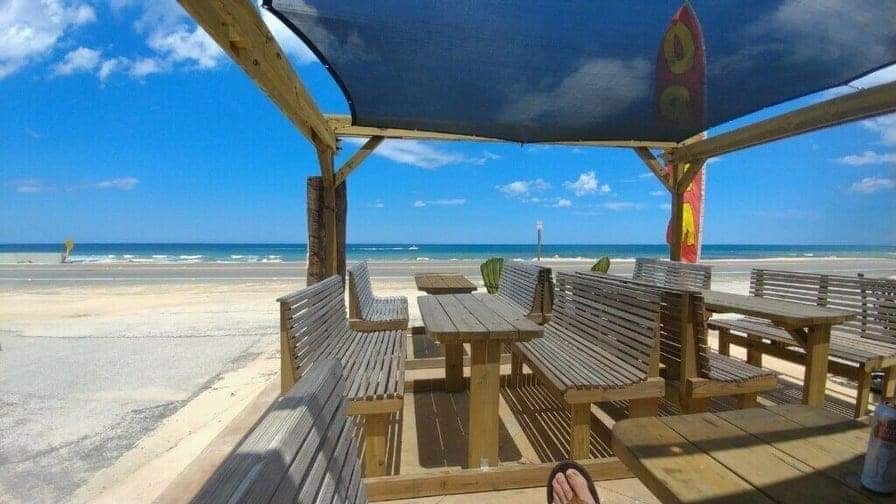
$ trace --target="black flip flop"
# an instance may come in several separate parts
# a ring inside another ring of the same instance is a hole
[[[560,473],[565,473],[568,469],[573,469],[580,473],[586,480],[590,493],[596,504],[600,503],[599,497],[590,474],[579,464],[570,460],[566,460],[559,463],[553,468],[547,481],[547,504],[553,504],[553,495],[552,482],[555,476]]]

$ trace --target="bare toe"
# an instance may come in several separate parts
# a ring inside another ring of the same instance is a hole
[[[589,487],[588,482],[582,474],[577,469],[568,469],[565,474],[565,480],[571,489],[578,501],[584,504],[596,504],[594,498],[591,493]]]

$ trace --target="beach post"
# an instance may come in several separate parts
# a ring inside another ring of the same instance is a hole
[[[317,176],[307,178],[307,226],[308,230],[307,253],[307,273],[306,284],[310,286],[334,274],[338,274],[345,279],[346,261],[345,247],[346,239],[347,193],[345,181],[334,188],[332,217],[335,221],[335,244],[330,237],[327,224],[330,212],[326,210],[328,203],[325,198],[326,189],[323,177]],[[331,269],[329,261],[335,261],[335,268]]]
[[[542,240],[543,222],[539,220],[536,223],[537,240],[536,253],[537,260],[541,262],[542,254]]]

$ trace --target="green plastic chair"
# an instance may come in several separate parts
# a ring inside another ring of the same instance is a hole
[[[504,261],[502,257],[494,257],[488,259],[480,265],[480,269],[483,280],[488,293],[493,294],[497,293]]]
[[[594,272],[607,273],[610,267],[610,260],[608,256],[603,256],[591,267],[591,271]]]

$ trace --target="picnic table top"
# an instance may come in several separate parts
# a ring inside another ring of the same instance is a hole
[[[796,503],[811,502],[892,502],[893,497],[874,494],[864,489],[859,480],[869,436],[869,424],[839,416],[823,410],[799,404],[680,416],[627,419],[614,424],[612,444],[615,453],[644,484],[664,503],[695,502],[729,503],[766,502]]]
[[[722,313],[735,313],[762,318],[784,328],[789,329],[821,325],[834,325],[842,323],[855,317],[856,313],[846,310],[776,299],[710,290],[702,290],[705,307],[708,311]]]
[[[416,285],[417,289],[433,295],[442,294],[469,293],[477,290],[477,286],[461,274],[455,273],[419,273],[414,275]]]
[[[427,295],[418,298],[420,313],[427,332],[431,337],[443,343],[457,343],[487,340],[516,341],[528,341],[543,334],[543,328],[527,318],[521,311],[493,295],[465,293],[467,294]]]

